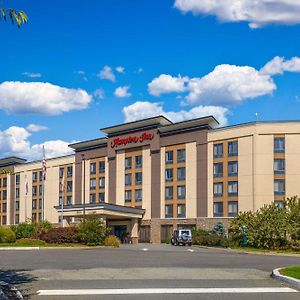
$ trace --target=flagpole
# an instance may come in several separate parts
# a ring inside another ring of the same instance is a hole
[[[41,211],[42,215],[41,221],[44,221],[44,171],[42,174],[42,209],[41,207],[42,213]]]
[[[42,220],[40,221],[44,221],[45,214],[44,207],[44,203],[45,187],[46,170],[46,164],[45,149],[43,144],[43,153],[42,170]]]
[[[25,176],[25,222],[27,222],[27,217],[28,219],[27,212],[27,202],[28,186],[28,179],[26,174]]]

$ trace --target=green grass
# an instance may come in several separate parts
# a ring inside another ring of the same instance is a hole
[[[297,279],[300,279],[300,266],[290,266],[292,267],[288,267],[281,270],[280,271],[281,274],[287,276]]]
[[[283,250],[273,250],[263,249],[251,247],[231,247],[232,250],[237,250],[246,252],[261,253],[270,253],[287,254],[299,254],[300,256],[300,252],[298,251],[294,251],[289,249]]]
[[[49,244],[45,243],[41,244],[35,242],[31,243],[25,242],[27,243],[0,243],[0,247],[44,247],[51,247],[55,248],[64,247],[74,248],[83,247],[91,247],[86,245],[77,243],[61,244],[52,244],[54,243]],[[100,246],[90,246],[93,247],[102,247]]]

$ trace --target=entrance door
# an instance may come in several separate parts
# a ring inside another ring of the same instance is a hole
[[[113,226],[113,231],[114,235],[120,239],[122,241],[126,236],[127,238],[127,226],[125,225],[117,225]]]

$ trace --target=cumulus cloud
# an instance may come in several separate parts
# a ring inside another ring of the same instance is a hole
[[[300,23],[300,2],[295,0],[224,0],[220,1],[212,0],[175,0],[174,6],[184,13],[190,12],[196,15],[209,15],[217,17],[221,22],[239,22],[243,21],[248,22],[251,28],[256,28],[271,24],[283,24],[287,25],[298,24]]]
[[[218,120],[221,126],[227,125],[227,115],[229,114],[229,110],[227,108],[219,106],[197,106],[189,110],[171,111],[165,111],[160,103],[153,103],[145,101],[139,101],[123,108],[123,114],[125,118],[125,122],[129,122],[151,117],[159,115],[163,115],[169,119],[174,122],[178,122],[191,119],[196,118],[212,115]]]
[[[276,88],[276,86],[272,79],[269,75],[261,73],[252,67],[245,66],[225,65],[226,64],[218,66],[210,73],[200,78],[192,78],[188,84],[188,88],[189,93],[186,98],[187,102],[191,104],[202,102],[206,103],[223,104],[236,104],[241,102],[246,99],[250,99],[269,94],[273,92]]]
[[[42,158],[42,148],[44,144],[46,156],[48,158],[66,155],[73,153],[72,149],[68,147],[69,142],[67,142],[60,140],[53,140],[47,141],[42,144],[37,144],[31,145],[29,138],[30,138],[31,134],[26,128],[16,126],[12,126],[7,129],[2,131],[0,129],[0,152],[2,157],[13,156],[17,156],[31,160],[36,160]]]
[[[32,78],[38,78],[42,77],[41,73],[37,73],[27,72],[23,72],[22,74],[27,77]]]
[[[101,88],[97,89],[93,92],[94,97],[98,98],[99,99],[104,99],[105,95],[105,91]]]
[[[285,58],[283,57],[276,56],[270,61],[261,69],[261,73],[271,75],[282,74],[287,71],[290,72],[300,72],[300,58],[298,57],[294,57],[289,60],[285,60]]]
[[[48,128],[48,127],[40,125],[35,124],[31,124],[27,126],[26,129],[31,132],[37,132],[41,131],[49,129]]]
[[[109,81],[115,82],[116,78],[114,73],[111,67],[106,65],[97,75],[100,79],[111,80]]]
[[[10,114],[34,114],[57,115],[74,110],[81,110],[87,108],[91,102],[92,98],[84,89],[75,89],[62,87],[48,83],[38,82],[29,82],[7,81],[0,84],[0,109],[1,109]]]
[[[188,77],[181,77],[179,74],[177,77],[173,77],[170,75],[166,74],[162,74],[158,77],[153,79],[148,85],[148,89],[149,93],[155,96],[160,96],[161,94],[175,92],[184,92],[186,88],[184,84],[188,81]]]
[[[119,98],[126,98],[131,96],[131,93],[129,92],[130,86],[121,86],[117,88],[116,88],[114,92],[114,95]]]
[[[119,67],[116,67],[116,71],[119,73],[124,73],[125,72],[125,68],[121,66],[117,66]]]

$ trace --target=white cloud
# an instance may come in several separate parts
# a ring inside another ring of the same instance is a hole
[[[170,75],[164,74],[162,74],[158,77],[153,79],[148,85],[148,89],[149,93],[155,96],[160,96],[161,94],[175,92],[181,92],[185,91],[185,84],[188,80],[188,77],[181,77],[179,74],[178,77],[173,77]]]
[[[48,127],[40,125],[35,124],[31,124],[27,126],[26,129],[31,132],[37,132],[41,131],[49,129],[48,128]]]
[[[193,78],[189,80],[188,87],[189,93],[186,98],[187,102],[191,104],[199,103],[220,104],[236,104],[248,99],[256,98],[256,97],[272,93],[277,88],[270,76],[266,74],[263,74],[251,67],[247,66],[223,65],[219,65],[210,73],[200,78]]]
[[[284,24],[288,25],[300,23],[300,2],[297,0],[218,0],[175,0],[175,7],[184,13],[191,12],[196,15],[207,15],[216,16],[221,22],[239,22],[243,21],[248,22],[251,28],[256,28],[271,24]]]
[[[114,95],[119,98],[126,98],[131,96],[131,93],[129,92],[130,86],[121,86],[117,88],[116,88],[114,92]]]
[[[117,66],[119,67],[116,67],[116,71],[119,73],[124,73],[125,72],[125,68],[121,66]]]
[[[97,89],[93,92],[94,97],[98,98],[99,99],[104,99],[105,95],[105,93],[103,89],[101,88]]]
[[[298,57],[294,57],[289,60],[285,60],[285,58],[283,57],[276,56],[270,61],[261,69],[261,73],[271,75],[282,74],[287,71],[290,72],[300,72],[300,58]]]
[[[77,70],[79,71],[75,71],[75,75],[76,74],[82,77],[83,80],[88,81],[88,79],[86,75],[86,72],[82,70]]]
[[[73,89],[62,87],[48,83],[38,82],[29,82],[7,81],[0,84],[0,109],[1,109],[10,114],[34,114],[57,115],[74,110],[81,110],[87,108],[93,98],[83,89]]]
[[[12,126],[5,130],[0,132],[0,152],[2,157],[13,156],[17,156],[31,160],[37,160],[42,158],[42,147],[44,144],[45,150],[46,158],[48,158],[66,155],[73,153],[72,149],[68,147],[69,142],[67,142],[60,140],[53,140],[47,141],[42,144],[37,144],[31,145],[29,138],[31,134],[28,130],[22,127]]]
[[[116,78],[115,79],[115,75],[111,67],[106,65],[97,75],[100,79],[104,79],[109,80],[113,82],[115,82]]]
[[[229,113],[229,109],[219,106],[204,106],[200,105],[189,110],[181,110],[176,112],[172,111],[165,111],[160,103],[153,103],[145,101],[139,101],[128,106],[123,108],[123,113],[125,118],[125,122],[129,122],[151,117],[159,115],[163,115],[169,119],[174,122],[178,122],[191,119],[205,116],[212,115],[219,121],[221,126],[227,125],[227,116]]]
[[[41,73],[37,73],[27,72],[23,72],[22,74],[27,77],[32,78],[38,78],[42,77]]]

